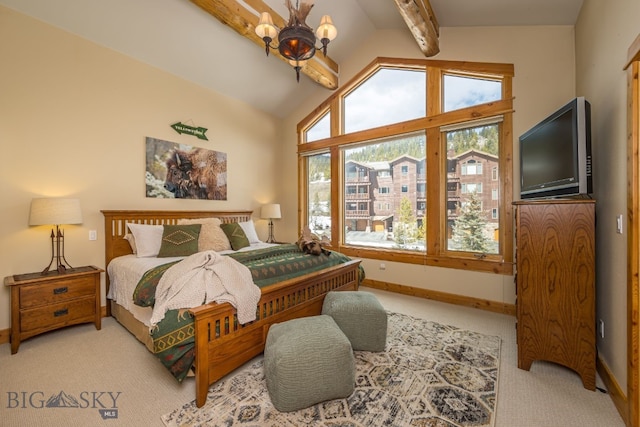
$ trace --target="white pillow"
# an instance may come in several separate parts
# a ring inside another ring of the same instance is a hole
[[[198,251],[214,250],[214,251],[218,252],[226,250],[231,250],[231,245],[225,233],[220,227],[221,221],[217,218],[201,218],[199,219],[179,219],[176,223],[180,225],[195,224],[201,224],[201,229],[198,242]]]
[[[250,244],[261,243],[257,235],[253,221],[253,220],[243,222],[239,222],[240,227],[242,228],[249,241]]]
[[[127,224],[129,228],[135,239],[136,255],[138,257],[154,257],[158,255],[162,242],[163,231],[164,227],[161,225],[152,225],[129,223]]]
[[[133,235],[129,231],[124,237],[125,240],[127,240],[132,250],[133,255],[134,254],[137,254],[137,249],[135,245],[135,239]]]

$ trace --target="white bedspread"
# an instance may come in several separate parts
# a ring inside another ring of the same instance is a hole
[[[209,302],[228,303],[236,307],[238,321],[241,325],[256,319],[256,307],[261,295],[260,289],[253,282],[251,273],[249,269],[234,259],[210,250],[194,254],[172,266],[163,274],[158,283],[155,296],[156,300],[150,322],[152,327],[164,318],[166,312],[172,309],[193,308]]]

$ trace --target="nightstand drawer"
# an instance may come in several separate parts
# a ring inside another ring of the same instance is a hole
[[[84,321],[92,321],[96,313],[95,294],[88,297],[75,300],[22,311],[20,314],[20,328],[23,333],[33,330],[42,329],[54,329],[61,326],[68,325]]]
[[[46,284],[40,284],[28,286],[22,286],[20,289],[20,309],[27,309],[45,305],[54,304],[76,298],[95,295],[95,281],[93,276],[78,277],[70,278],[62,282]]]

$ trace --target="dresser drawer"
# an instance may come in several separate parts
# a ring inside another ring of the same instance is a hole
[[[33,330],[44,329],[48,330],[63,326],[86,321],[92,321],[96,313],[95,294],[91,296],[74,300],[26,310],[20,311],[20,328],[23,333],[27,333]]]
[[[94,276],[86,276],[84,277],[72,277],[65,280],[47,284],[40,284],[20,287],[20,309],[27,309],[61,302],[85,296],[92,296],[96,293]]]

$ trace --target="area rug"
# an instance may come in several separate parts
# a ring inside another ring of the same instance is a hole
[[[194,401],[163,416],[162,420],[166,426],[292,426],[356,427],[381,426],[458,427],[467,426],[490,426],[494,424],[500,350],[500,337],[490,336],[405,315],[389,312],[387,345],[385,351],[380,353],[356,351],[356,390],[347,398],[324,402],[302,410],[286,413],[277,411],[271,403],[264,378],[262,358],[236,374],[215,384],[210,388],[205,405],[198,409]]]

